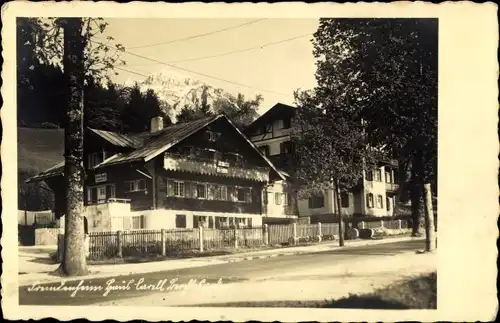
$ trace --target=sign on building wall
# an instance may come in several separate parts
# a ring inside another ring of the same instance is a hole
[[[228,168],[218,166],[217,168],[217,172],[219,173],[226,174],[228,173]]]
[[[222,161],[218,161],[216,171],[219,173],[227,174],[228,172],[229,163],[227,162]]]
[[[107,173],[101,173],[99,174],[95,174],[95,183],[99,183],[106,182],[107,180]]]

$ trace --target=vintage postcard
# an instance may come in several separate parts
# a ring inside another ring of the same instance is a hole
[[[493,321],[498,307],[495,284],[497,274],[498,160],[498,25],[495,4],[402,2],[392,3],[275,3],[100,3],[12,2],[2,5],[2,165],[2,309],[7,319],[70,319],[254,321]]]

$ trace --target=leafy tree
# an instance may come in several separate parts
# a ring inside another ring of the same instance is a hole
[[[152,89],[148,89],[144,94],[136,82],[132,87],[126,90],[127,96],[127,101],[124,107],[122,119],[124,132],[140,132],[149,131],[151,118],[158,116],[163,117],[164,123],[164,127],[172,123],[166,112],[168,108],[165,103],[161,102],[157,94]]]
[[[111,82],[105,87],[97,83],[92,79],[90,79],[85,86],[84,95],[84,108],[85,106],[84,121],[85,125],[93,128],[111,131],[121,131],[121,116],[123,108],[122,99],[114,84]]]
[[[66,99],[65,94],[67,90],[62,71],[63,35],[61,27],[54,18],[17,18],[17,56],[18,62],[17,67],[18,85],[18,124],[34,126],[43,122],[48,122],[64,127],[66,108]],[[124,49],[122,45],[109,45],[113,39],[109,37],[104,41],[96,41],[96,35],[103,33],[108,25],[102,18],[83,18],[83,32],[85,51],[85,78],[87,83],[102,85],[104,79],[109,78],[109,74],[115,66],[126,62],[119,60],[119,56]]]
[[[344,246],[344,237],[342,223],[340,193],[355,188],[362,177],[365,167],[372,167],[381,153],[367,145],[366,137],[363,130],[363,125],[356,114],[352,114],[352,110],[342,95],[335,95],[325,98],[322,91],[296,93],[296,103],[298,107],[294,120],[293,132],[291,136],[295,151],[294,156],[295,177],[298,181],[299,191],[299,197],[309,197],[316,194],[324,194],[325,190],[334,190],[336,197],[336,211],[339,223],[339,238],[340,246]],[[334,94],[338,89],[331,88]]]
[[[242,128],[252,123],[259,116],[257,111],[259,107],[263,101],[263,96],[259,94],[254,99],[246,100],[244,95],[240,93],[235,96],[231,95],[227,95],[225,99],[219,99],[214,102],[214,108],[217,113],[224,113],[230,117],[234,122],[238,126]]]
[[[366,123],[367,138],[373,146],[385,145],[386,150],[411,168],[411,194],[414,234],[418,233],[421,214],[422,195],[425,189],[425,212],[427,240],[427,250],[433,249],[432,199],[430,195],[431,184],[436,174],[437,142],[437,19],[321,19],[313,43],[318,68],[316,73],[318,84],[316,91],[325,100],[330,100],[334,96],[344,96],[354,112],[358,112]]]
[[[236,96],[229,94],[218,97],[211,105],[207,103],[208,92],[208,88],[206,85],[203,89],[200,102],[196,101],[191,105],[184,106],[178,114],[177,119],[179,123],[195,120],[216,114],[224,113],[239,127],[243,128],[255,120],[258,116],[257,111],[263,100],[263,95],[258,95],[253,99],[247,100],[244,95],[240,93]]]

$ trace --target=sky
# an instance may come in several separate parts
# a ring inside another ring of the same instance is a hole
[[[106,20],[109,24],[101,37],[112,36],[115,43],[124,44],[126,51],[164,63],[172,62],[170,66],[125,53],[120,57],[127,62],[126,69],[132,72],[116,71],[120,74],[111,78],[117,83],[143,80],[145,75],[162,71],[197,79],[215,87],[220,88],[232,93],[241,93],[248,97],[253,97],[257,94],[262,94],[265,99],[258,112],[264,112],[278,102],[293,104],[293,92],[298,89],[312,89],[315,85],[314,73],[316,69],[311,40],[318,26],[318,19],[264,19],[260,18],[236,19],[154,19],[115,18]],[[219,56],[205,59],[188,60],[206,56]],[[227,55],[219,55],[234,51],[241,52]],[[268,46],[262,46],[271,43],[278,43]],[[257,49],[243,50],[256,47]]]

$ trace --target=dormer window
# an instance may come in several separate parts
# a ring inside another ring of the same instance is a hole
[[[212,142],[216,142],[218,138],[219,138],[221,134],[217,132],[209,131],[206,132],[208,141]]]

